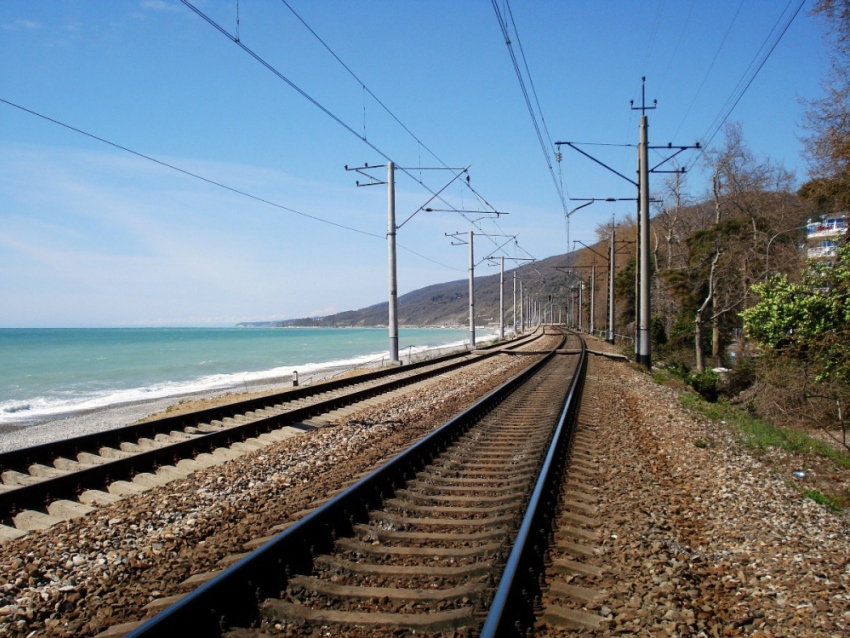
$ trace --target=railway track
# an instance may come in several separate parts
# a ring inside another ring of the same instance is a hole
[[[0,454],[0,541],[16,538],[32,530],[47,528],[63,520],[86,514],[95,506],[109,503],[265,445],[323,425],[374,398],[388,395],[410,385],[508,351],[529,347],[544,335],[539,332],[496,347],[450,355],[400,368],[384,369],[354,377],[317,384],[178,416],[169,417],[89,435]]]
[[[318,630],[327,635],[399,635],[405,632],[495,636],[515,633],[532,624],[539,605],[539,580],[548,532],[554,514],[580,400],[586,357],[584,343],[576,336],[568,337],[581,345],[575,350],[562,350],[566,336],[554,350],[445,425],[294,524],[253,552],[131,633],[135,637],[186,635],[243,638],[274,635],[307,636]]]

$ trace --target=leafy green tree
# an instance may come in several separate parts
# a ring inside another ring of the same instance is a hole
[[[812,265],[800,283],[791,283],[785,275],[774,276],[769,282],[754,286],[752,291],[761,296],[761,301],[742,313],[746,333],[769,352],[798,360],[814,369],[816,382],[850,385],[850,245],[846,244],[838,249],[838,259],[835,264],[825,263]]]

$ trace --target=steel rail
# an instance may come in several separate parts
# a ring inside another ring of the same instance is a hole
[[[137,474],[156,470],[160,467],[253,437],[277,429],[288,426],[297,428],[299,423],[314,416],[377,396],[417,382],[443,374],[499,354],[496,346],[471,359],[463,359],[464,352],[405,367],[408,371],[415,367],[447,363],[419,373],[404,376],[278,414],[215,431],[198,433],[191,438],[133,453],[129,456],[108,461],[0,492],[0,523],[23,509],[37,509],[55,500],[64,499],[74,500],[86,489],[101,489],[112,481],[131,479]],[[142,433],[162,433],[161,424],[181,417],[173,417],[153,422],[154,428],[147,429],[145,424],[109,430],[100,437],[96,434],[80,437],[87,442],[96,441],[97,448],[83,448],[72,440],[38,446],[38,455],[30,456],[27,465],[41,461],[46,465],[51,464],[55,458],[68,454],[67,450],[72,449],[74,459],[79,452],[90,451],[142,438]],[[190,424],[206,423],[199,415],[207,416],[211,410],[188,414]],[[256,406],[256,399],[230,405]],[[293,391],[272,396],[291,398]],[[514,348],[540,337],[506,347]],[[374,381],[375,372],[363,376]],[[177,426],[167,425],[165,431],[175,430]],[[322,394],[327,388],[313,387],[322,391],[313,395]],[[350,385],[362,383],[364,379],[360,378]],[[384,373],[377,376],[390,376]],[[26,449],[17,452],[25,453]]]
[[[579,337],[581,342],[580,360],[542,468],[518,532],[514,546],[508,558],[479,638],[501,638],[511,636],[525,636],[525,628],[533,626],[535,598],[541,594],[538,575],[542,573],[548,536],[558,503],[558,492],[566,470],[580,407],[582,391],[586,374],[587,352],[585,339]]]
[[[244,400],[196,411],[67,439],[0,453],[0,471],[25,471],[33,462],[49,465],[58,457],[74,457],[81,452],[97,453],[98,448],[168,433],[173,430],[178,430],[271,407],[284,402],[291,402],[367,382],[468,356],[470,352],[464,351],[414,363],[400,368],[387,368],[343,379],[332,380],[251,399]],[[481,349],[487,354],[500,346],[514,348],[537,339],[541,335],[536,335],[531,339],[519,338],[515,344],[493,344]]]
[[[220,637],[227,626],[246,626],[259,615],[258,606],[265,597],[277,594],[285,588],[291,573],[307,573],[312,569],[314,556],[331,550],[337,537],[353,535],[355,522],[367,520],[369,511],[377,506],[400,485],[414,476],[521,385],[533,377],[556,353],[566,340],[565,333],[558,347],[507,381],[433,432],[279,534],[270,541],[176,603],[128,634],[126,638],[145,638],[186,634],[199,637]]]

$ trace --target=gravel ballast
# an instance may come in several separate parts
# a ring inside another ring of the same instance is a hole
[[[115,624],[140,620],[148,614],[143,607],[153,600],[189,591],[183,580],[218,568],[220,559],[246,551],[245,543],[271,534],[270,527],[297,520],[359,474],[374,468],[438,426],[530,363],[527,357],[500,356],[416,385],[401,398],[363,409],[324,428],[305,433],[131,497],[78,518],[0,546],[0,636],[92,636]]]
[[[850,556],[846,517],[806,498],[760,457],[748,451],[725,426],[687,412],[678,401],[681,391],[657,385],[650,376],[623,363],[594,356],[595,395],[584,400],[597,402],[596,440],[598,476],[595,486],[602,539],[592,560],[605,570],[594,586],[604,596],[585,610],[608,619],[596,635],[791,636],[845,636],[850,622]],[[0,546],[0,636],[94,636],[108,627],[146,617],[145,605],[157,599],[187,592],[184,580],[219,568],[220,559],[246,551],[245,543],[269,535],[271,527],[296,520],[336,490],[414,442],[528,363],[528,358],[504,356],[438,378],[389,403],[367,407],[345,419],[150,490],[84,516]],[[564,630],[538,626],[538,635],[573,635]]]
[[[598,377],[596,396],[585,399],[596,404],[598,416],[595,433],[599,468],[596,492],[602,537],[594,563],[604,569],[603,575],[590,585],[604,594],[583,610],[606,617],[607,625],[588,634],[659,636],[847,636],[850,625],[850,554],[847,516],[811,501],[784,481],[781,473],[742,446],[735,435],[723,425],[685,411],[678,400],[683,391],[655,384],[650,376],[625,364],[596,358],[594,372]],[[563,629],[549,629],[550,635],[574,635]]]

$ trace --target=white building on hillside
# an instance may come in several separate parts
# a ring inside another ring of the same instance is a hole
[[[837,256],[837,249],[847,231],[847,213],[836,213],[824,216],[820,221],[809,220],[806,228],[807,248],[807,258],[812,260],[833,259]]]

